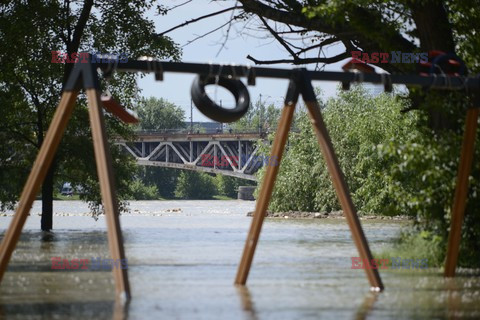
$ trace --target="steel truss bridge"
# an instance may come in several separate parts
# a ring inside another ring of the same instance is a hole
[[[257,133],[192,133],[170,132],[139,132],[133,141],[116,140],[116,144],[121,146],[134,157],[139,165],[148,166],[155,166],[181,169],[220,174],[256,181],[255,173],[265,164],[267,159],[258,154],[259,143],[266,143],[266,134]]]

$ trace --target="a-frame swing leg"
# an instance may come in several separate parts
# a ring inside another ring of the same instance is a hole
[[[299,91],[294,81],[291,80],[289,86],[285,103],[278,126],[278,130],[273,143],[270,158],[270,162],[267,166],[266,173],[261,187],[251,225],[235,280],[235,284],[240,285],[245,285],[249,273],[255,250],[260,234],[266,211],[272,195],[273,189],[278,171],[290,128],[296,103],[299,95]]]
[[[470,174],[473,160],[475,140],[477,129],[477,125],[480,109],[478,108],[472,108],[467,110],[465,129],[462,145],[460,161],[457,176],[457,181],[452,210],[450,233],[449,234],[444,276],[447,277],[454,277],[457,263],[461,237],[461,231],[468,192],[468,178]]]
[[[373,258],[370,249],[359,220],[355,207],[353,203],[342,171],[340,167],[329,135],[321,114],[319,105],[316,98],[311,82],[305,78],[302,94],[305,103],[307,107],[316,136],[322,152],[335,189],[340,203],[348,223],[354,241],[362,261],[368,261],[368,266]],[[366,267],[365,270],[371,287],[381,291],[384,287],[377,269]]]
[[[104,119],[99,92],[94,88],[86,89],[89,108],[89,114],[98,175],[107,224],[109,248],[111,253],[112,259],[119,261],[126,258],[124,250],[119,218],[119,214],[113,176],[111,155],[108,146]],[[113,270],[117,296],[125,297],[125,299],[130,299],[130,289],[128,279],[127,270],[120,268],[118,264]]]
[[[7,229],[0,245],[0,283],[7,268],[9,261],[17,243],[30,210],[37,194],[51,164],[68,122],[73,111],[78,91],[73,90],[71,91],[65,91],[62,95],[59,105],[56,111],[31,171],[21,195],[17,209],[9,228]]]
[[[323,121],[313,88],[310,81],[305,72],[300,71],[291,81],[287,95],[291,99],[286,99],[287,103],[283,109],[276,136],[272,148],[271,159],[279,159],[276,166],[269,165],[261,188],[252,222],[234,284],[244,285],[247,279],[265,215],[271,196],[283,153],[285,144],[292,120],[294,108],[300,91],[307,106],[317,138],[326,161],[328,169],[341,204],[346,216],[355,243],[359,252],[362,261],[369,261],[373,259],[365,236],[349,193],[347,185],[337,159],[327,130]],[[382,291],[384,287],[377,269],[365,268],[371,286]]]
[[[79,90],[82,86],[86,89],[89,106],[89,113],[98,174],[103,202],[106,214],[109,246],[112,258],[118,261],[125,258],[116,197],[112,168],[112,161],[108,146],[100,96],[97,90],[99,86],[97,76],[92,64],[77,64],[69,78],[59,104],[46,135],[23,191],[19,201],[19,205],[11,224],[7,230],[0,246],[0,282],[6,270],[11,256],[16,246],[30,209],[51,164],[66,127],[71,116]],[[122,301],[130,298],[130,289],[126,269],[122,269],[119,264],[113,269],[117,297],[124,298]]]

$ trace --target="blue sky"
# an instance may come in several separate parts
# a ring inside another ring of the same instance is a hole
[[[217,63],[254,64],[246,58],[249,54],[258,59],[284,59],[289,57],[285,49],[271,37],[265,38],[265,33],[250,30],[246,32],[242,29],[243,24],[238,23],[231,31],[229,40],[217,56],[226,29],[220,30],[183,47],[182,61],[206,63],[211,62]],[[148,97],[152,96],[166,99],[182,107],[185,111],[187,121],[190,117],[190,88],[194,75],[166,73],[163,82],[156,82],[152,74],[139,80],[139,85],[142,90],[142,95]],[[161,32],[193,18],[235,5],[235,1],[212,2],[201,0],[195,0],[172,11],[165,16],[151,16],[155,23],[157,32]],[[262,94],[262,101],[281,106],[288,84],[287,80],[275,80],[258,78],[255,87],[249,87],[251,99],[254,103]],[[183,45],[197,36],[213,29],[227,22],[231,15],[231,11],[227,13],[192,24],[169,33],[176,43]],[[216,101],[222,100],[223,106],[233,102],[232,97],[221,88],[217,89],[210,88],[212,99],[216,97]],[[337,83],[329,82],[315,82],[315,86],[320,86],[326,98],[335,95]],[[341,52],[343,46],[332,46],[325,51],[328,56],[334,55]],[[193,121],[210,121],[194,108]],[[346,61],[326,66],[325,70],[341,71],[341,67]],[[161,3],[169,7],[185,2],[185,0],[168,0]],[[272,67],[292,68],[292,65],[273,65]]]

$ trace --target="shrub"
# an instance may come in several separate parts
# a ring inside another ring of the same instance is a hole
[[[177,185],[175,191],[175,196],[179,198],[186,199],[211,199],[216,193],[216,189],[213,177],[205,173],[200,173],[192,171],[181,171],[177,181]]]

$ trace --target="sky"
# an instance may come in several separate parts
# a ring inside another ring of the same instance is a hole
[[[250,55],[258,59],[282,59],[289,58],[288,53],[273,37],[265,37],[266,33],[242,30],[242,23],[233,26],[228,40],[224,48],[220,50],[226,27],[183,47],[182,62],[237,64],[253,65],[252,61],[248,60],[245,56]],[[155,82],[153,74],[138,80],[143,96],[148,97],[152,96],[166,99],[185,109],[186,120],[190,120],[190,87],[195,75],[185,74],[165,73],[163,82]],[[235,1],[214,2],[202,0],[194,0],[189,3],[173,10],[165,16],[150,14],[150,18],[154,21],[157,32],[162,32],[191,19],[235,5]],[[251,101],[255,102],[260,98],[268,104],[272,103],[281,107],[288,85],[288,80],[278,80],[257,78],[256,85],[249,87]],[[181,47],[194,38],[223,24],[229,20],[232,12],[227,13],[200,21],[178,29],[168,34]],[[207,91],[212,100],[218,102],[222,100],[223,105],[233,107],[233,97],[223,88],[212,88],[208,86]],[[314,86],[321,88],[325,97],[335,96],[337,82],[315,82]],[[338,63],[327,65],[324,70],[335,71],[342,71],[341,66],[349,60],[345,60]],[[211,121],[194,107],[193,114],[193,121]],[[330,56],[340,53],[344,46],[337,46],[328,47],[326,54]],[[186,0],[167,0],[162,2],[165,6],[171,7],[182,3]],[[270,66],[276,68],[292,68],[292,65],[281,64]],[[306,68],[313,69],[312,65]]]

